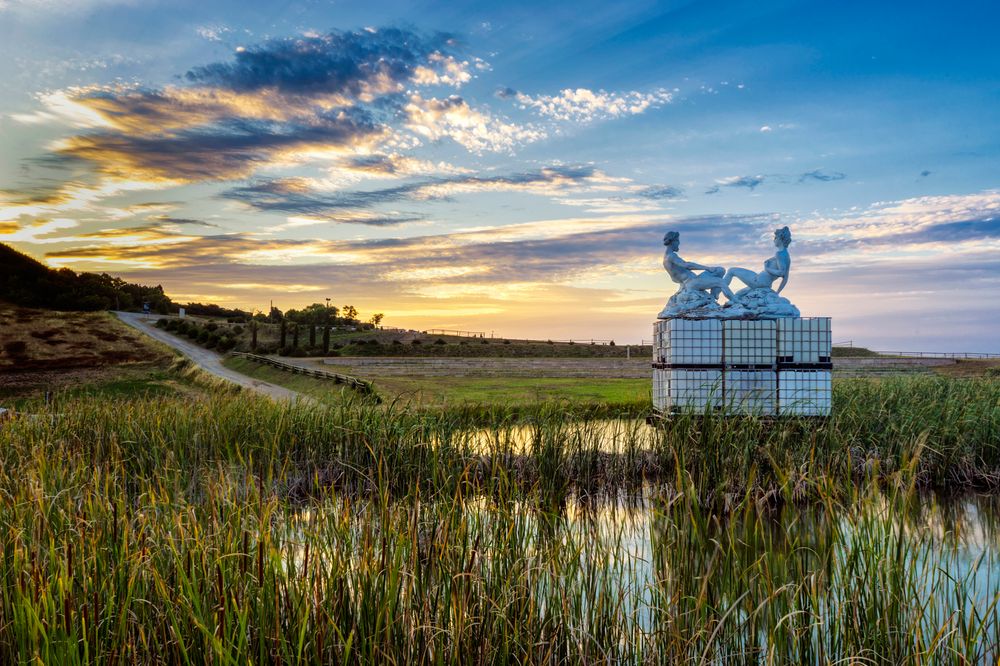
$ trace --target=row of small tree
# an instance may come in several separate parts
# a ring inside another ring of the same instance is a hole
[[[314,303],[299,310],[291,309],[283,313],[276,307],[272,306],[266,320],[273,322],[287,321],[296,324],[313,325],[361,325],[362,323],[358,318],[358,311],[356,307],[349,304],[339,308],[332,305],[320,303]],[[366,323],[377,328],[380,324],[384,317],[384,313],[374,313]]]

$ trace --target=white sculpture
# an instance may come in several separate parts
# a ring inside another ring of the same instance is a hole
[[[757,273],[745,268],[731,268],[726,272],[725,279],[726,284],[729,285],[734,277],[740,280],[750,289],[770,289],[775,279],[781,277],[781,283],[775,293],[780,294],[787,282],[790,265],[790,258],[787,248],[791,241],[791,233],[787,226],[774,231],[774,243],[778,250],[774,256],[764,262],[764,271]]]
[[[714,313],[721,309],[717,302],[719,292],[724,293],[729,301],[734,300],[734,295],[725,279],[726,273],[724,267],[710,267],[684,260],[676,253],[679,249],[679,232],[669,231],[664,235],[663,242],[666,248],[663,260],[663,265],[671,279],[679,285],[678,291],[669,300],[659,317],[663,318],[685,314],[696,316],[720,316]],[[694,273],[699,269],[702,273]]]
[[[774,244],[778,248],[775,255],[764,262],[764,270],[758,273],[748,269],[734,267],[726,271],[721,267],[708,267],[681,259],[677,253],[679,246],[679,232],[669,231],[664,237],[665,252],[663,265],[672,280],[680,285],[678,290],[669,300],[659,317],[664,318],[682,316],[695,317],[744,318],[778,318],[799,316],[799,310],[785,298],[778,296],[787,283],[791,263],[788,249],[792,234],[787,226],[774,231]],[[747,287],[734,294],[729,287],[733,278],[739,279]],[[729,301],[724,307],[716,303],[719,293],[724,293]],[[773,282],[780,279],[777,291],[772,289]],[[694,270],[702,270],[699,275]]]

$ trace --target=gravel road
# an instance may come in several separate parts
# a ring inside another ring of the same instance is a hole
[[[130,312],[114,312],[123,322],[141,331],[150,337],[179,351],[206,372],[277,400],[295,401],[306,397],[296,392],[277,385],[257,380],[222,366],[222,355],[199,346],[187,340],[155,327],[157,316]]]

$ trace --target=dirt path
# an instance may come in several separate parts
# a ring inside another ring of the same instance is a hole
[[[206,372],[277,400],[295,401],[308,398],[292,390],[273,384],[254,379],[225,367],[222,363],[222,355],[199,346],[187,340],[155,327],[156,316],[127,312],[114,313],[125,323],[141,331],[150,337],[179,351]]]

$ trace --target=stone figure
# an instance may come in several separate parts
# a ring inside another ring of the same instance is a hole
[[[775,293],[779,295],[787,283],[790,266],[790,257],[787,249],[791,241],[790,229],[786,226],[774,231],[774,244],[778,248],[774,256],[765,261],[763,272],[757,273],[749,269],[734,267],[727,271],[724,278],[727,285],[731,284],[732,279],[736,278],[743,282],[749,289],[771,289],[774,281],[778,278],[782,279]]]
[[[679,285],[678,291],[671,296],[659,317],[728,318],[779,318],[800,316],[798,309],[780,294],[787,284],[791,262],[788,250],[792,238],[788,226],[774,231],[775,254],[764,262],[764,270],[759,273],[745,268],[734,267],[727,270],[721,267],[711,267],[684,260],[679,255],[679,232],[671,231],[664,236],[665,251],[663,265],[672,280]],[[730,286],[735,277],[747,286],[734,294]],[[728,301],[723,307],[717,301],[719,294],[726,294]],[[776,291],[771,287],[780,280]]]
[[[772,318],[799,317],[799,310],[786,299],[778,295],[787,284],[791,262],[788,249],[792,239],[788,226],[775,230],[774,235],[775,255],[764,262],[764,270],[758,273],[749,269],[735,267],[728,269],[723,280],[728,286],[735,277],[747,286],[740,290],[731,301],[732,306],[740,305],[749,316]],[[773,282],[780,279],[777,291],[772,288]]]
[[[709,313],[720,310],[717,300],[720,293],[724,293],[731,302],[734,298],[734,294],[725,280],[726,272],[723,267],[711,267],[684,260],[677,253],[679,249],[679,233],[675,231],[665,233],[663,240],[666,249],[663,260],[663,265],[671,279],[679,285],[678,291],[670,298],[660,317],[666,317],[687,314],[701,316],[713,316]]]

